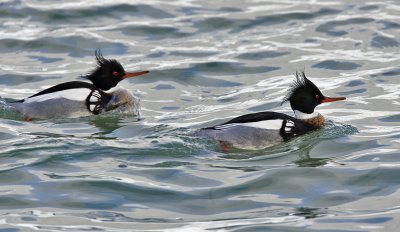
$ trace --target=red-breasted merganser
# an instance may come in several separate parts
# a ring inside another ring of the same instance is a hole
[[[122,108],[127,111],[136,112],[138,106],[138,99],[131,94],[128,90],[120,87],[107,91],[116,86],[121,81],[128,78],[134,77],[148,73],[148,71],[134,72],[126,72],[122,66],[117,60],[104,58],[99,50],[95,50],[95,55],[97,62],[97,66],[92,72],[82,77],[91,81],[91,83],[80,81],[74,81],[62,83],[49,88],[24,99],[9,103],[13,107],[23,114],[26,120],[39,119],[61,118],[70,117],[86,116],[94,114],[98,114],[116,109]]]
[[[290,139],[294,137],[299,136],[316,129],[320,128],[324,125],[325,121],[324,117],[319,113],[314,111],[315,107],[322,103],[338,101],[347,99],[344,97],[333,98],[324,96],[315,84],[308,79],[303,72],[296,74],[296,79],[282,103],[289,101],[291,107],[294,112],[295,117],[290,116],[282,113],[274,112],[261,112],[243,115],[232,119],[222,124],[206,128],[201,129],[199,134],[220,141],[221,146],[223,151],[229,151],[229,145],[239,148],[246,149],[261,149]]]

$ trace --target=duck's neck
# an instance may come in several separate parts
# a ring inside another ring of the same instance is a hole
[[[301,120],[318,127],[322,127],[324,125],[325,121],[324,117],[322,115],[315,111],[313,113],[309,114],[301,112],[297,110],[294,110],[294,113],[296,118]]]
[[[302,120],[311,119],[319,116],[320,114],[318,112],[314,111],[314,112],[310,114],[304,113],[300,111],[296,110],[294,110],[295,117],[298,119]]]

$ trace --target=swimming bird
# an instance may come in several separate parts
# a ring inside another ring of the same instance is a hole
[[[27,98],[10,103],[8,104],[24,115],[25,119],[29,121],[33,119],[43,119],[73,117],[86,116],[123,108],[133,112],[138,105],[138,99],[133,96],[128,90],[120,87],[114,88],[119,82],[125,79],[145,74],[150,71],[132,72],[126,72],[121,64],[117,60],[104,58],[100,50],[96,50],[95,55],[97,63],[97,67],[82,78],[89,80],[92,83],[81,81],[72,81],[59,84],[39,92]]]
[[[325,120],[323,116],[314,110],[319,104],[338,101],[347,99],[344,97],[337,97],[335,98],[324,96],[316,85],[307,78],[303,72],[296,72],[296,78],[294,84],[292,85],[282,103],[289,102],[295,116],[292,116],[277,112],[272,112],[268,111],[248,114],[237,117],[219,125],[214,126],[201,129],[199,132],[200,135],[220,141],[221,147],[223,151],[229,151],[229,145],[239,148],[246,149],[259,149],[283,142],[317,129],[324,126]]]

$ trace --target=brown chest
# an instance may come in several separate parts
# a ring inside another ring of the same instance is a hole
[[[318,127],[320,127],[324,126],[325,122],[325,118],[320,114],[318,114],[318,116],[308,119],[303,119],[303,121]]]

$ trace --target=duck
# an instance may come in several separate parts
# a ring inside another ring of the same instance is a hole
[[[321,128],[325,125],[325,117],[315,110],[318,105],[333,102],[345,100],[345,97],[328,97],[322,94],[320,90],[313,82],[308,79],[304,72],[296,72],[294,83],[290,87],[287,94],[281,103],[289,102],[295,116],[293,116],[278,112],[268,111],[247,114],[233,118],[221,124],[200,129],[199,134],[200,136],[213,139],[219,141],[222,150],[228,152],[232,146],[237,148],[253,150],[266,148],[287,141],[291,139]]]
[[[126,79],[149,73],[149,71],[130,72],[126,72],[121,63],[114,59],[105,59],[99,49],[95,51],[96,67],[82,78],[88,81],[72,81],[61,83],[46,89],[26,98],[8,103],[13,108],[24,116],[25,120],[29,121],[38,119],[42,120],[47,119],[76,117],[96,115],[117,109],[130,112],[138,112],[139,103],[139,99],[131,94],[128,90],[120,87],[116,87],[119,82]]]

